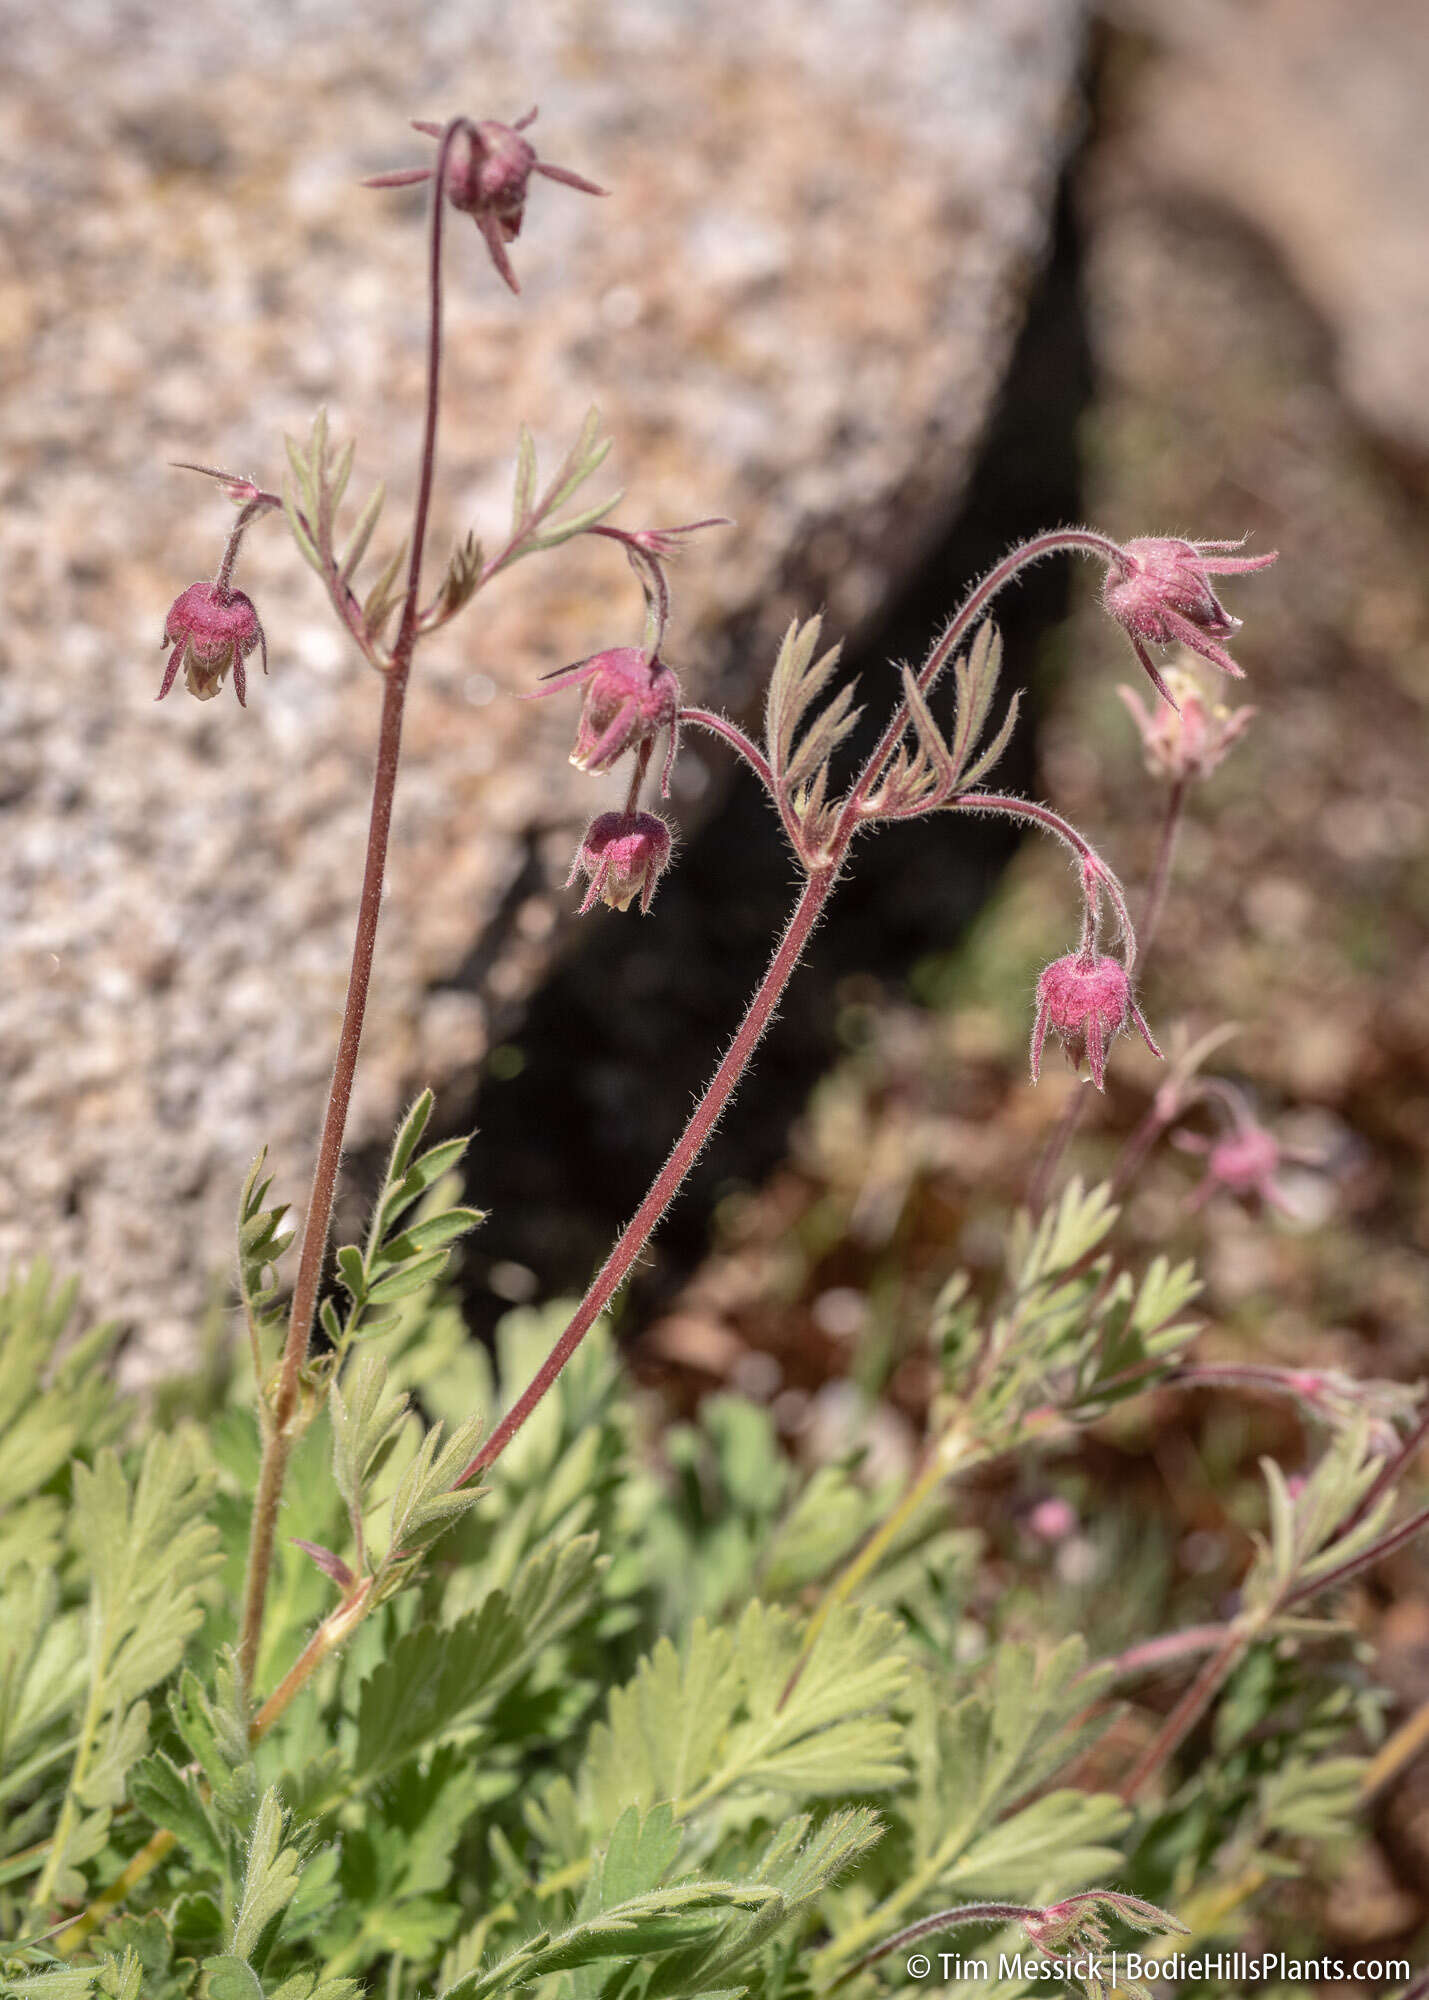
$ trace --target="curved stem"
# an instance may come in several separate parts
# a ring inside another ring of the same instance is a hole
[[[1093,879],[1087,883],[1088,895],[1094,885],[1104,891],[1116,914],[1125,942],[1124,966],[1129,975],[1136,961],[1137,941],[1124,893],[1117,878],[1083,836],[1067,821],[1051,809],[1035,802],[1010,795],[973,791],[960,795],[949,802],[949,810],[1006,815],[1037,826],[1053,834],[1082,861],[1086,875]]]
[[[808,868],[810,859],[801,827],[791,808],[789,800],[771,765],[751,739],[733,723],[713,712],[697,708],[681,708],[678,720],[702,727],[719,736],[735,749],[755,773],[766,788],[791,847],[803,867]],[[850,827],[835,843],[840,865],[853,831]]]
[[[778,790],[770,764],[755,744],[736,724],[713,712],[701,708],[681,706],[678,718],[680,723],[694,725],[718,736],[736,750],[759,778],[778,804]]]
[[[974,585],[929,654],[917,676],[917,689],[925,694],[932,688],[973,624],[997,596],[1025,567],[1057,553],[1080,553],[1109,563],[1121,559],[1121,550],[1113,540],[1088,529],[1061,529],[1048,531],[1015,548]],[[901,739],[912,717],[907,700],[901,702],[849,795],[841,827],[855,824],[862,804],[872,790],[883,767]]]
[[[1227,1629],[1216,1651],[1208,1658],[1118,1790],[1123,1802],[1131,1804],[1152,1776],[1168,1761],[1199,1721],[1247,1651],[1255,1634],[1252,1628],[1240,1624]]]
[[[1132,1678],[1197,1655],[1213,1651],[1224,1643],[1229,1632],[1225,1624],[1208,1624],[1163,1634],[1133,1646],[1101,1663],[1100,1670],[1109,1669],[1116,1681]]]
[[[215,580],[215,588],[223,592],[228,588],[244,534],[252,522],[281,503],[277,496],[259,492],[243,506],[232,528]]]
[[[1040,1915],[1040,1911],[1032,1907],[1007,1903],[983,1903],[950,1908],[918,1921],[888,1938],[849,1967],[833,1984],[840,1985],[883,1958],[926,1937],[972,1924],[1001,1923],[1031,1919]]]
[[[444,130],[435,170],[429,248],[428,295],[429,314],[426,401],[406,592],[398,634],[386,673],[363,879],[345,1007],[306,1217],[280,1375],[270,1408],[263,1411],[264,1449],[254,1507],[239,1646],[240,1669],[246,1686],[252,1687],[258,1656],[280,1504],[318,1296],[374,958],[400,753],[404,706],[418,626],[421,571],[435,469],[442,342],[441,267],[446,166],[453,140],[467,121],[456,118]]]
[[[837,878],[861,821],[861,807],[910,722],[911,710],[905,698],[848,795],[821,865],[812,869],[788,927],[736,1036],[664,1166],[567,1326],[528,1387],[460,1475],[460,1484],[476,1476],[500,1455],[553,1384],[595,1320],[619,1288],[708,1137],[767,1026]],[[946,667],[963,635],[1000,590],[1029,564],[1059,552],[1082,553],[1109,563],[1121,559],[1117,543],[1088,529],[1048,531],[1015,549],[974,586],[932,649],[917,677],[918,692],[926,692]],[[1054,830],[1080,856],[1106,890],[1126,934],[1128,971],[1135,955],[1134,935],[1120,886],[1081,836],[1049,809],[991,794],[972,793],[952,804],[971,810],[1014,812]],[[804,854],[796,829],[790,828],[771,767],[743,732],[706,710],[683,710],[682,717],[723,737],[741,754],[771,790],[797,854]]]
[[[1159,926],[1169,890],[1175,850],[1190,782],[1184,776],[1174,783],[1168,802],[1147,901],[1138,933],[1139,955],[1144,975],[1145,960]],[[1072,1094],[1036,1168],[1026,1205],[1034,1218],[1042,1215],[1055,1173],[1084,1117],[1091,1094],[1080,1089]],[[1120,1194],[1164,1124],[1154,1105],[1123,1151],[1112,1192]]]
[[[729,1047],[646,1196],[619,1238],[568,1324],[532,1380],[457,1479],[458,1486],[475,1477],[497,1459],[553,1385],[590,1328],[623,1283],[704,1146],[776,1012],[780,1000],[838,878],[833,866],[808,879],[762,980]]]

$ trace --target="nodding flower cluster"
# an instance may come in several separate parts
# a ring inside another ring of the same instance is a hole
[[[1103,602],[1179,723],[1139,715],[1149,752],[1178,781],[1207,772],[1243,725],[1248,711],[1224,720],[1182,691],[1181,707],[1147,648],[1182,644],[1232,675],[1240,671],[1221,643],[1237,629],[1209,579],[1264,568],[1274,556],[1238,557],[1239,543],[1153,538],[1121,544],[1086,527],[1051,530],[1013,548],[965,595],[917,668],[900,668],[901,694],[871,750],[856,736],[861,713],[835,647],[819,650],[820,619],[791,622],[770,675],[760,745],[730,718],[686,704],[664,651],[671,606],[666,566],[709,520],[628,531],[606,522],[613,499],[567,511],[573,495],[606,455],[593,414],[556,476],[538,492],[535,443],[523,426],[510,539],[488,558],[472,533],[456,546],[436,593],[424,601],[423,582],[442,402],[442,266],[449,205],[472,218],[501,281],[519,289],[506,248],[520,234],[533,173],[593,195],[604,192],[584,177],[541,160],[523,134],[535,112],[510,125],[465,117],[416,128],[439,141],[434,164],[379,174],[368,185],[390,188],[430,181],[426,392],[410,534],[361,595],[354,585],[383,509],[379,486],[338,544],[336,523],[353,461],[353,443],[336,448],[320,411],[306,447],[289,440],[290,477],[279,496],[247,479],[199,466],[240,510],[215,579],[185,588],[166,617],[162,700],[180,675],[197,699],[211,700],[231,674],[239,705],[246,705],[245,661],[268,648],[254,605],[231,581],[243,533],[264,513],[281,511],[341,626],[385,683],[350,975],[279,1368],[267,1370],[257,1315],[250,1315],[265,1418],[237,1662],[245,1689],[254,1681],[290,1441],[305,1405],[313,1328],[330,1326],[320,1291],[381,911],[406,703],[415,651],[514,561],[590,534],[621,546],[645,594],[642,642],[605,648],[553,673],[528,699],[582,690],[571,763],[591,776],[630,767],[623,807],[598,813],[583,831],[567,885],[585,882],[581,908],[648,909],[674,846],[667,821],[641,803],[658,752],[660,793],[667,798],[682,727],[705,728],[735,750],[763,785],[804,881],[740,1024],[642,1201],[536,1374],[455,1476],[453,1491],[482,1474],[515,1437],[630,1273],[749,1066],[859,839],[873,827],[947,810],[1004,815],[1054,834],[1078,861],[1084,915],[1079,945],[1040,973],[1030,1057],[1035,1081],[1049,1032],[1103,1089],[1109,1044],[1132,1026],[1160,1056],[1131,990],[1137,946],[1123,888],[1079,833],[1049,807],[987,787],[1017,722],[1017,694],[992,728],[1002,648],[989,612],[999,593],[1042,556],[1079,554],[1104,564]],[[1044,1947],[1103,1938],[1106,1917],[1161,1930],[1168,1920],[1130,1896],[1092,1890],[1022,1914],[1029,1938]],[[1242,1129],[1208,1147],[1209,1184],[1274,1199],[1274,1145]],[[325,1629],[335,1636],[379,1604],[386,1567],[360,1576],[321,1543],[298,1543],[345,1597]],[[313,1643],[281,1684],[291,1693],[324,1652]],[[954,683],[951,730],[932,713],[942,680]],[[1038,1532],[1060,1534],[1066,1516],[1052,1509]],[[1111,952],[1100,945],[1104,909],[1115,931]],[[414,1111],[404,1128],[410,1150],[422,1129]],[[1012,1906],[985,1906],[977,1916],[1017,1917]],[[1167,876],[1159,861],[1151,910]],[[338,1364],[356,1319],[335,1345]]]
[[[1129,636],[1137,658],[1162,700],[1152,715],[1132,688],[1119,689],[1141,737],[1149,770],[1180,787],[1212,773],[1257,712],[1249,706],[1233,711],[1209,701],[1192,675],[1177,667],[1161,673],[1147,651],[1147,643],[1184,645],[1236,678],[1243,672],[1219,642],[1241,625],[1218,600],[1209,577],[1264,569],[1277,559],[1275,552],[1255,557],[1234,556],[1243,542],[1193,542],[1157,536],[1106,548],[1103,606]],[[1134,1025],[1155,1055],[1161,1054],[1132,995],[1130,975],[1136,949],[1123,903],[1115,903],[1125,945],[1125,961],[1102,955],[1098,948],[1100,892],[1110,881],[1083,863],[1086,917],[1080,949],[1046,966],[1039,979],[1031,1052],[1031,1077],[1037,1082],[1047,1032],[1055,1032],[1076,1068],[1085,1059],[1098,1090],[1104,1088],[1106,1052],[1113,1037]],[[1265,1193],[1274,1162],[1263,1163],[1253,1141],[1242,1161],[1235,1140],[1224,1142],[1206,1185],[1243,1183]]]
[[[701,528],[727,524],[714,518],[667,529],[622,530],[603,523],[589,531],[620,543],[641,582],[648,614],[645,645],[610,648],[546,677],[546,685],[525,698],[539,699],[579,686],[585,691],[570,764],[592,776],[609,772],[628,754],[635,760],[625,809],[598,815],[589,824],[577,850],[567,886],[585,874],[591,883],[580,909],[585,914],[598,899],[613,909],[626,910],[638,895],[642,913],[648,912],[656,884],[671,858],[672,840],[669,826],[658,815],[637,809],[640,791],[660,737],[666,739],[659,790],[667,799],[679,738],[681,691],[678,679],[660,655],[671,609],[666,564],[682,550],[684,539]]]

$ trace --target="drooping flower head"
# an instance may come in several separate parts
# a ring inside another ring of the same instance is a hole
[[[1128,541],[1108,564],[1103,585],[1103,606],[1127,633],[1140,664],[1163,699],[1177,707],[1168,685],[1147,651],[1147,645],[1184,644],[1229,675],[1243,678],[1243,672],[1221,643],[1239,629],[1241,622],[1226,611],[1212,587],[1210,576],[1258,571],[1277,561],[1277,552],[1251,557],[1229,553],[1243,546],[1243,540],[1194,542],[1174,537],[1152,537]]]
[[[253,604],[246,594],[218,584],[199,582],[188,587],[175,601],[168,614],[161,646],[172,646],[156,701],[167,696],[182,666],[189,691],[202,701],[216,696],[230,670],[239,704],[246,707],[246,679],[243,660],[256,649],[260,650],[263,672],[267,672],[266,639]]]
[[[504,246],[520,234],[530,177],[533,172],[592,195],[604,195],[607,191],[581,175],[539,159],[533,146],[521,135],[538,114],[534,108],[510,126],[494,120],[463,121],[451,147],[446,175],[446,193],[453,206],[474,219],[498,272],[513,292],[521,290]],[[367,178],[363,185],[377,188],[410,185],[432,179],[433,168],[399,170]],[[415,130],[440,141],[446,128],[427,121],[412,121]]]
[[[1106,1051],[1113,1037],[1134,1023],[1154,1055],[1162,1055],[1132,997],[1130,979],[1123,965],[1116,959],[1099,955],[1093,946],[1058,959],[1045,968],[1037,984],[1037,1008],[1031,1044],[1031,1073],[1034,1084],[1039,1079],[1043,1049],[1049,1028],[1061,1040],[1074,1067],[1079,1067],[1085,1056],[1097,1089],[1104,1089]]]
[[[1278,1176],[1286,1165],[1324,1166],[1321,1154],[1283,1144],[1253,1117],[1248,1108],[1233,1109],[1231,1126],[1215,1139],[1182,1129],[1174,1134],[1173,1143],[1181,1150],[1205,1158],[1206,1174],[1188,1198],[1188,1208],[1199,1209],[1221,1191],[1246,1201],[1258,1200],[1267,1207],[1291,1219],[1299,1219],[1299,1213],[1284,1191]],[[1229,1100],[1231,1087],[1214,1080],[1217,1094]]]
[[[597,898],[616,910],[626,910],[638,894],[642,913],[648,912],[658,880],[668,864],[672,847],[670,828],[656,815],[643,811],[605,812],[592,820],[581,840],[566,884],[569,888],[583,873],[591,883],[581,906],[582,915],[592,908]]]
[[[647,753],[661,733],[669,733],[662,779],[662,794],[669,795],[669,778],[677,746],[680,687],[674,673],[658,658],[637,647],[621,647],[602,652],[550,677],[545,684],[525,698],[536,700],[580,684],[586,692],[570,762],[576,769],[596,775],[608,771],[626,752]]]

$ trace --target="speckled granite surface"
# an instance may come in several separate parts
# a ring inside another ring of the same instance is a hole
[[[252,536],[238,575],[266,619],[273,670],[249,701],[155,705],[163,612],[180,587],[211,571],[230,517],[224,500],[166,462],[189,457],[277,480],[283,430],[302,432],[319,402],[359,444],[353,491],[387,478],[393,525],[410,490],[421,363],[421,197],[358,191],[360,175],[424,158],[404,119],[463,110],[509,118],[539,99],[541,147],[613,189],[602,204],[539,181],[515,255],[524,297],[505,296],[461,223],[449,291],[449,389],[434,543],[503,520],[515,425],[525,415],[549,455],[597,400],[618,443],[610,465],[632,524],[726,512],[740,524],[686,559],[671,654],[704,698],[747,703],[790,611],[824,598],[835,628],[855,623],[914,554],[918,522],[957,491],[1006,359],[1074,115],[1078,0],[780,0],[756,7],[631,0],[607,4],[430,6],[406,21],[375,5],[105,6],[0,7],[7,75],[0,89],[0,1079],[0,1257],[46,1253],[83,1274],[87,1298],[136,1324],[147,1363],[179,1350],[222,1274],[236,1186],[266,1140],[284,1192],[302,1201],[346,974],[379,690],[327,621],[316,584],[273,524]],[[378,1136],[414,1084],[467,1074],[484,1047],[487,1002],[537,978],[566,902],[552,887],[525,896],[483,991],[444,988],[534,854],[557,883],[580,821],[611,789],[567,769],[568,705],[516,702],[540,672],[638,633],[635,593],[615,552],[592,544],[517,568],[419,660],[354,1136]]]

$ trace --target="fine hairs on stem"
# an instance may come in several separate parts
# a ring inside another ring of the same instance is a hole
[[[291,1428],[298,1405],[301,1371],[308,1355],[372,973],[400,755],[404,709],[417,635],[423,558],[435,471],[442,351],[442,263],[444,204],[440,197],[450,153],[468,121],[458,118],[450,122],[441,136],[430,216],[426,395],[407,579],[397,637],[386,665],[363,878],[346,999],[303,1233],[278,1388],[265,1413],[262,1468],[254,1511],[238,1652],[245,1682],[252,1687],[258,1657],[278,1513],[292,1439]]]

